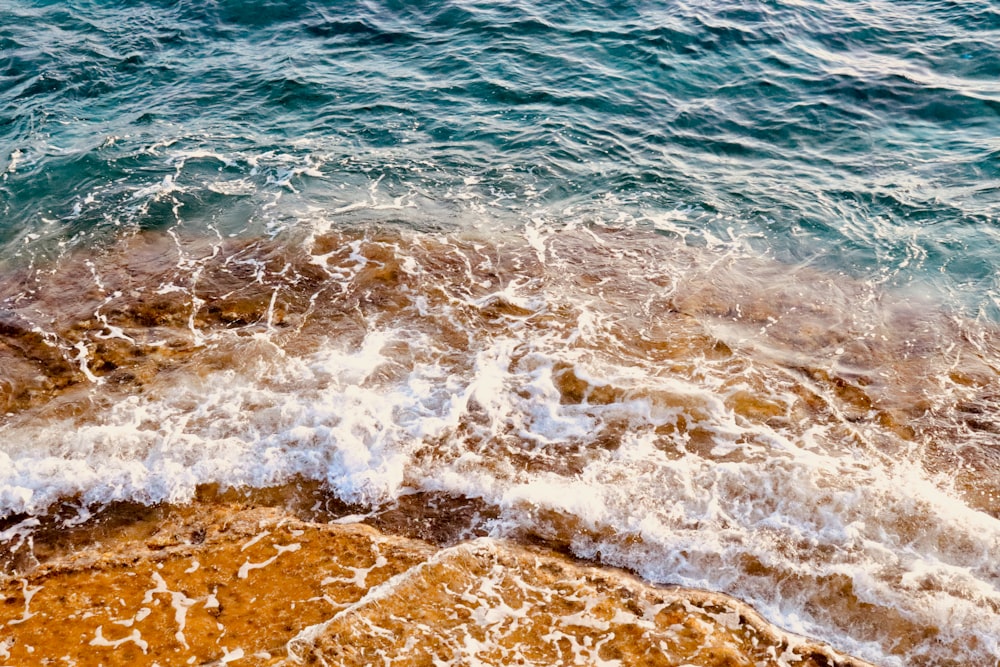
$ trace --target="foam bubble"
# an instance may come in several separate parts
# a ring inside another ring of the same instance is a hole
[[[392,233],[356,237],[321,226],[306,233],[300,249],[258,244],[234,248],[219,239],[196,251],[177,235],[165,271],[153,271],[144,293],[157,296],[158,333],[172,342],[152,347],[120,282],[136,272],[97,267],[101,287],[92,299],[93,328],[49,324],[54,349],[77,354],[66,372],[95,380],[81,395],[18,413],[1,426],[0,497],[5,512],[38,514],[68,495],[86,503],[184,501],[202,484],[269,486],[298,477],[324,481],[343,500],[377,505],[418,489],[478,498],[499,510],[491,529],[499,536],[530,535],[566,545],[581,556],[632,569],[649,580],[722,590],[752,602],[774,621],[884,664],[930,664],[962,651],[970,659],[998,650],[1000,598],[992,555],[1000,551],[998,505],[980,492],[997,487],[987,468],[956,480],[954,461],[979,465],[983,452],[951,449],[941,443],[959,433],[985,433],[969,415],[996,414],[993,332],[905,305],[883,305],[870,287],[807,271],[798,276],[759,260],[702,253],[634,230],[536,224],[520,235],[482,237]],[[99,344],[139,351],[153,360],[107,371]],[[117,395],[114,378],[127,369],[142,376],[142,394]],[[145,372],[142,363],[169,363],[169,372]]]

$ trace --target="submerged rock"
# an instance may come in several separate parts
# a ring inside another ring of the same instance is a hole
[[[91,546],[73,549],[1,581],[0,623],[5,629],[0,656],[7,664],[141,665],[237,664],[416,665],[444,664],[814,666],[864,664],[770,626],[747,605],[726,596],[688,589],[654,587],[616,570],[591,567],[550,552],[483,538],[441,549],[422,541],[386,535],[366,525],[307,522],[283,510],[220,504],[199,504],[166,509],[106,531],[95,526]]]

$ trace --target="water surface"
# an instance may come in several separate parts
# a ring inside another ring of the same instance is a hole
[[[596,562],[626,567],[652,582],[685,584],[737,595],[779,625],[885,665],[988,664],[1000,651],[1000,419],[999,274],[1000,148],[1000,9],[991,2],[428,3],[356,2],[13,2],[0,9],[0,402],[0,509],[11,540],[54,507],[79,506],[80,516],[111,500],[184,502],[203,484],[264,487],[304,478],[320,481],[344,501],[375,507],[415,492],[469,498],[488,508],[481,528],[495,535],[549,541]]]

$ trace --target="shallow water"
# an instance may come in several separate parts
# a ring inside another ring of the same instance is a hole
[[[264,488],[309,478],[361,509],[436,495],[475,503],[477,532],[554,545],[594,562],[626,567],[647,580],[723,591],[751,603],[770,621],[884,665],[990,664],[1000,652],[1000,407],[997,266],[1000,11],[986,3],[671,3],[667,5],[439,3],[419,8],[389,3],[59,4],[17,1],[0,10],[0,137],[0,406],[0,504],[5,540],[24,540],[38,518],[56,510],[79,521],[110,501],[185,502],[205,484]],[[396,514],[434,514],[418,499]]]

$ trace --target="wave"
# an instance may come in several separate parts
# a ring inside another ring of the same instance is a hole
[[[420,233],[389,224],[348,233],[318,223],[293,237],[244,239],[182,237],[177,232],[133,234],[95,259],[91,253],[70,253],[52,267],[4,281],[3,351],[5,367],[1,497],[8,522],[69,502],[84,507],[117,501],[184,502],[206,484],[266,487],[302,478],[320,481],[344,501],[379,507],[416,490],[479,500],[491,534],[553,543],[595,561],[629,568],[649,580],[720,590],[751,601],[778,624],[883,664],[933,664],[991,654],[1000,611],[992,555],[1000,544],[1000,512],[994,466],[998,347],[993,326],[956,318],[917,300],[896,301],[871,284],[687,245],[630,227],[535,225],[522,232]]]

